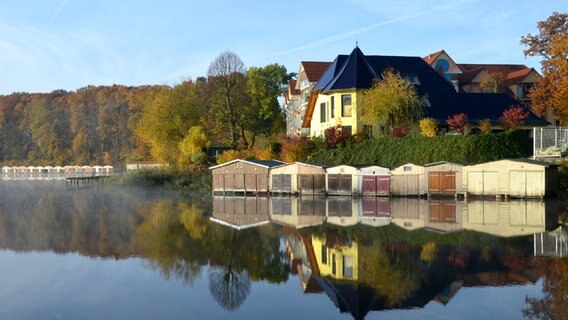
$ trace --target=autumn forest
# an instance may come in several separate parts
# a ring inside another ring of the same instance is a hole
[[[172,87],[163,85],[128,87],[120,85],[106,86],[89,86],[73,91],[60,90],[49,93],[15,93],[0,97],[0,162],[6,165],[84,165],[91,164],[124,166],[125,162],[153,160],[174,165],[202,161],[202,150],[210,144],[223,144],[248,148],[254,146],[258,137],[275,134],[286,129],[277,98],[288,77],[285,67],[275,64],[260,68],[252,67],[245,70],[244,65],[237,55],[228,51],[223,53],[212,63],[207,77],[184,81]]]

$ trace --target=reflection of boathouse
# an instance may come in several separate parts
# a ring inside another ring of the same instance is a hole
[[[268,214],[269,210],[268,198],[256,197],[213,197],[213,211],[211,219],[214,222],[229,226],[237,230],[253,227],[264,224],[269,223],[270,219]]]

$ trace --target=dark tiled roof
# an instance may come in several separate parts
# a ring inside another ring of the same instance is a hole
[[[484,119],[489,119],[494,124],[499,123],[499,119],[504,111],[508,108],[519,104],[519,102],[511,97],[507,94],[499,93],[458,93],[444,103],[437,103],[436,107],[426,108],[425,116],[435,118],[443,123],[451,115],[462,112],[467,114],[469,122],[475,124]],[[545,120],[536,117],[534,114],[530,113],[529,118],[523,124],[543,126],[548,124]]]
[[[347,55],[338,55],[338,57],[332,62],[321,76],[315,85],[312,90],[317,91],[322,90],[328,83],[332,81],[343,65],[345,61],[348,57]]]
[[[378,73],[372,68],[367,59],[358,47],[356,47],[347,59],[339,71],[325,86],[322,91],[323,93],[335,90],[359,88],[370,88],[374,79],[378,79],[381,72]]]
[[[330,62],[312,61],[304,61],[300,63],[303,65],[304,71],[309,82],[316,82],[320,79],[322,75],[327,69],[331,63]]]
[[[492,73],[498,73],[506,76],[508,73],[524,69],[528,69],[527,65],[521,64],[458,64],[458,67],[464,72],[470,71],[483,68]]]
[[[300,95],[301,93],[302,92],[298,89],[295,89],[296,85],[296,80],[289,80],[288,85],[288,91],[290,95]]]
[[[482,72],[485,70],[482,68],[477,68],[479,69],[475,69],[463,72],[462,74],[458,76],[458,80],[460,84],[464,84],[469,83]]]

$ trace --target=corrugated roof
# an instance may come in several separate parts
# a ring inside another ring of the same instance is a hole
[[[209,167],[209,170],[228,165],[237,162],[245,162],[250,163],[268,168],[270,168],[282,165],[287,164],[287,163],[277,160],[250,160],[236,159],[224,163]]]
[[[287,164],[287,163],[277,160],[248,160],[248,162],[254,163],[260,165],[271,168],[274,167]]]

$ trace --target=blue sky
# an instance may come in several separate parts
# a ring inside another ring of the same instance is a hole
[[[113,85],[177,84],[185,79],[206,75],[208,65],[224,50],[230,50],[238,54],[247,66],[262,66],[272,63],[284,64],[290,72],[297,72],[300,61],[331,61],[339,54],[349,54],[357,41],[364,54],[423,56],[444,48],[458,63],[523,63],[540,70],[539,59],[524,57],[519,40],[522,35],[537,32],[536,24],[556,11],[568,13],[568,0],[415,0],[395,1],[373,0],[310,1],[232,0],[184,1],[118,0],[2,0],[0,6],[0,95],[15,92],[47,92],[58,89],[73,90],[89,85]]]

